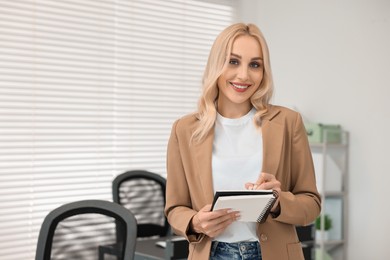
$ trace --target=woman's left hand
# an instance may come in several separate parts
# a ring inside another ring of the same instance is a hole
[[[280,193],[281,189],[281,183],[276,179],[274,175],[268,173],[262,172],[259,177],[254,184],[249,182],[245,184],[245,188],[249,190],[274,190],[279,193]]]
[[[249,190],[273,190],[277,192],[277,194],[280,194],[281,190],[281,184],[276,178],[274,175],[268,173],[262,172],[259,177],[255,183],[251,183],[249,182],[245,184],[245,188]],[[271,212],[279,211],[280,210],[279,205],[279,197],[271,210]]]

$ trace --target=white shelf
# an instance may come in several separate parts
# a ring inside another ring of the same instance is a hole
[[[349,139],[348,132],[342,130],[341,143],[310,143],[315,167],[317,183],[317,187],[322,199],[322,211],[320,217],[322,217],[326,214],[332,218],[333,227],[328,232],[328,239],[324,240],[317,239],[315,242],[317,255],[315,259],[325,259],[325,255],[330,255],[335,260],[346,259],[347,227],[347,191],[348,155]],[[324,135],[328,134],[324,131]],[[321,253],[326,251],[326,254]]]
[[[326,197],[345,197],[346,193],[343,191],[336,192],[338,191],[331,192],[327,191],[322,194]]]
[[[313,148],[326,148],[324,147],[329,148],[347,148],[348,146],[348,144],[344,143],[310,143],[310,147]]]
[[[325,247],[332,247],[336,246],[343,245],[345,241],[343,240],[325,240],[321,242],[317,241],[316,240],[316,245],[319,246],[324,243]]]

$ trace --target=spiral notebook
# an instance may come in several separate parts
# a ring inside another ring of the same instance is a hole
[[[216,191],[213,202],[212,206],[211,211],[219,209],[230,208],[235,211],[240,211],[241,216],[238,221],[247,222],[255,222],[264,223],[273,205],[276,200],[276,194],[271,190],[230,190],[228,191]]]

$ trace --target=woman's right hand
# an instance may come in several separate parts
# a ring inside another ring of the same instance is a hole
[[[230,224],[238,219],[240,215],[238,211],[233,211],[230,209],[223,209],[212,211],[210,211],[211,207],[211,204],[208,204],[201,209],[197,214],[195,214],[191,221],[191,230],[197,233],[202,233],[210,237],[215,237],[222,233]]]

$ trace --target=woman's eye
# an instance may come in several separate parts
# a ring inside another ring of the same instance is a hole
[[[260,68],[261,66],[261,64],[257,62],[252,62],[251,64],[250,62],[250,67],[253,68]]]
[[[229,64],[236,65],[240,64],[239,63],[239,61],[235,59],[230,59]]]

